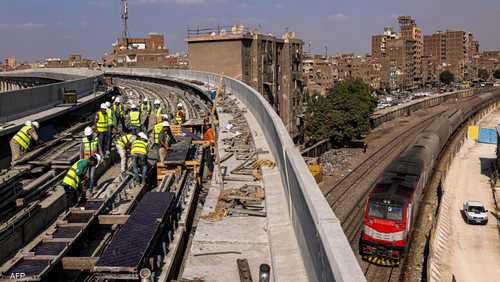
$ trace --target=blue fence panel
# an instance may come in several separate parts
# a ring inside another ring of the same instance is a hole
[[[480,128],[479,132],[479,136],[478,141],[481,143],[497,144],[497,134],[496,129],[484,128]]]

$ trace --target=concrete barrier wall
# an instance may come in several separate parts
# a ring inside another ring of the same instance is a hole
[[[64,89],[76,90],[79,98],[88,95],[93,92],[95,79],[102,80],[103,76],[101,75],[45,85],[19,90],[0,93],[0,122],[6,122],[31,114],[45,110],[63,102],[63,97]]]
[[[229,77],[223,77],[225,90],[238,97],[255,117],[261,127],[274,155],[289,199],[288,204],[291,217],[310,281],[366,281],[363,273],[344,233],[338,220],[329,206],[299,152],[288,133],[282,121],[266,100],[250,86]],[[220,76],[210,73],[181,70],[133,69],[112,68],[104,71],[108,74],[161,77],[204,82],[208,85],[213,86],[220,81]]]

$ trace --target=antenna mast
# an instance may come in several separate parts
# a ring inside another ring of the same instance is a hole
[[[122,6],[121,17],[123,26],[122,37],[126,39],[127,37],[128,39],[128,0],[121,0],[122,4]]]

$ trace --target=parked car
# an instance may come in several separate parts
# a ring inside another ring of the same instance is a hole
[[[465,221],[469,224],[475,224],[473,223],[483,224],[487,224],[488,220],[488,211],[485,209],[484,204],[478,201],[468,201],[464,203],[463,208],[463,212],[465,217]]]

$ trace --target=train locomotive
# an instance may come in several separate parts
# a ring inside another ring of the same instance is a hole
[[[382,266],[398,266],[409,245],[413,225],[416,219],[423,192],[432,175],[434,165],[447,140],[464,119],[463,111],[459,110],[450,115],[446,114],[440,117],[428,128],[418,136],[415,142],[411,145],[395,160],[386,168],[372,189],[365,205],[359,249],[361,257],[365,260]]]

